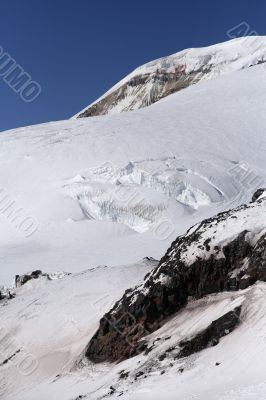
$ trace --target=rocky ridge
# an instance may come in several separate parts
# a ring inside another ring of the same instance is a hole
[[[186,234],[177,238],[168,250],[155,269],[145,277],[144,282],[136,288],[127,290],[121,300],[101,319],[99,328],[87,347],[86,356],[95,362],[110,361],[120,361],[148,349],[145,336],[158,329],[172,316],[185,306],[191,297],[198,299],[206,295],[226,291],[235,291],[244,289],[254,284],[259,280],[266,282],[266,190],[259,190],[254,194],[252,203],[219,214],[200,223],[189,229]]]
[[[90,117],[139,109],[150,105],[169,95],[206,79],[211,79],[224,74],[257,65],[265,62],[266,56],[266,41],[265,37],[248,36],[231,40],[227,42],[216,45],[203,48],[193,48],[185,50],[169,56],[158,59],[143,65],[135,70],[123,79],[102,96],[83,110],[77,114],[74,118]]]

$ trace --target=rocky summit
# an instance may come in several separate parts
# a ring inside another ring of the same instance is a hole
[[[74,118],[79,118],[118,113],[142,108],[150,105],[171,94],[179,91],[204,80],[208,80],[227,73],[251,67],[265,62],[266,40],[261,37],[252,36],[232,40],[224,44],[220,44],[202,48],[190,48],[169,56],[164,57],[150,62],[139,67],[119,82],[102,96],[76,115]]]

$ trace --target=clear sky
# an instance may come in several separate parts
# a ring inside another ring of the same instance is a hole
[[[243,21],[250,25],[250,32],[254,31],[261,35],[266,34],[266,4],[263,0],[183,1],[165,0],[161,1],[151,0],[21,0],[0,0],[0,46],[43,88],[40,95],[34,102],[26,103],[4,81],[0,75],[0,131],[11,128],[55,120],[67,119],[98,97],[137,66],[162,56],[171,54],[188,47],[205,46],[229,39],[227,31]]]

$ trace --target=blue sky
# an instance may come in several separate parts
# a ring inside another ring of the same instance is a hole
[[[227,31],[243,21],[250,25],[250,32],[254,31],[261,35],[266,34],[265,16],[266,12],[266,3],[258,0],[248,1],[239,1],[225,0],[217,2],[207,0],[183,2],[171,0],[158,1],[152,0],[132,1],[112,0],[0,0],[0,46],[29,74],[32,79],[40,84],[42,91],[39,97],[31,103],[26,103],[0,78],[0,131],[11,128],[55,120],[67,119],[102,94],[114,84],[136,67],[153,59],[176,52],[188,47],[204,46],[228,39]]]

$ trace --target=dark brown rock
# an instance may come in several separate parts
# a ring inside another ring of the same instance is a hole
[[[216,346],[219,342],[222,337],[232,332],[236,328],[240,321],[241,306],[234,309],[234,310],[227,313],[218,319],[212,322],[210,326],[203,331],[198,334],[193,338],[189,340],[183,341],[180,343],[181,349],[179,353],[177,358],[181,358],[189,356],[195,353],[212,346]]]
[[[97,102],[90,106],[84,111],[78,115],[78,118],[88,117],[102,115],[106,114],[121,101],[126,98],[134,87],[136,95],[128,106],[124,111],[134,110],[136,103],[140,104],[137,108],[142,108],[154,103],[167,96],[183,89],[199,81],[204,75],[210,71],[210,67],[199,69],[189,73],[185,73],[184,65],[178,65],[174,72],[169,72],[159,69],[156,72],[138,75],[134,76],[128,81],[117,89],[107,94]],[[150,96],[144,96],[145,88],[147,85],[151,85],[154,89],[150,91]]]
[[[99,329],[91,340],[86,351],[86,356],[94,362],[111,361],[119,361],[137,354],[145,350],[149,350],[144,338],[148,334],[156,330],[175,313],[185,306],[189,297],[200,298],[206,295],[223,291],[233,291],[248,287],[258,280],[266,281],[266,234],[259,239],[254,248],[249,241],[247,231],[240,232],[237,236],[223,244],[212,246],[212,240],[206,240],[206,232],[217,225],[237,215],[238,211],[242,211],[255,206],[244,205],[233,211],[220,213],[215,217],[204,220],[203,222],[176,239],[158,265],[146,278],[143,284],[130,291],[126,292],[120,301],[101,319]],[[202,257],[197,257],[190,265],[186,264],[182,255],[187,252],[190,246],[198,244],[203,250]]]

